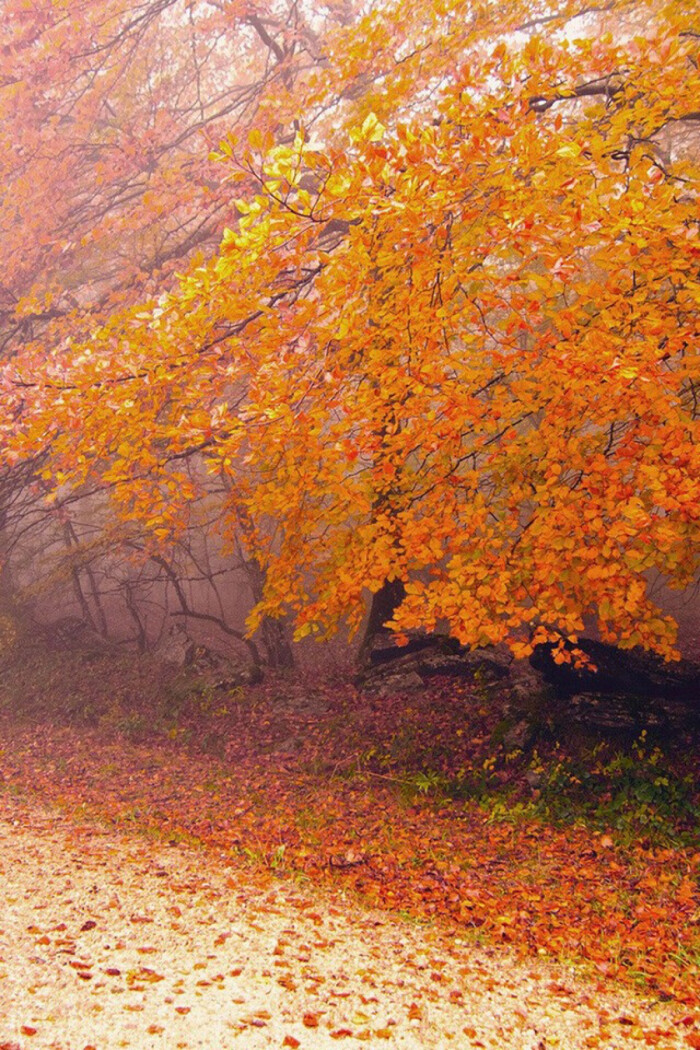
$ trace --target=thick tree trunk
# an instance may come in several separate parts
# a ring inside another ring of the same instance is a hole
[[[371,651],[376,639],[379,635],[388,633],[388,629],[384,626],[392,617],[394,612],[405,598],[405,587],[402,580],[386,580],[379,590],[373,594],[366,626],[358,654],[358,660],[361,666],[369,661]]]
[[[270,667],[280,670],[293,668],[295,664],[294,654],[289,639],[289,631],[285,620],[264,616],[260,625],[260,635],[266,656],[266,662]],[[245,559],[241,551],[242,559],[253,597],[256,603],[262,600],[264,591],[265,575],[263,570],[255,558]]]
[[[293,651],[289,641],[288,631],[284,621],[266,617],[262,621],[260,629],[262,640],[269,666],[276,669],[292,669],[295,663]]]

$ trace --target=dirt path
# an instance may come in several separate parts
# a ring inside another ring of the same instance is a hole
[[[379,913],[363,912],[341,898],[320,900],[291,882],[265,883],[224,867],[211,854],[120,835],[96,826],[75,826],[58,813],[1,794],[0,805],[0,1050],[80,1050],[131,1047],[144,1050],[298,1047],[318,1050],[343,1044],[409,1048],[492,1047],[527,1049],[641,1046],[688,1047],[683,1023],[666,1009],[583,984],[567,972],[547,966],[522,966],[496,950],[475,950],[444,934]]]

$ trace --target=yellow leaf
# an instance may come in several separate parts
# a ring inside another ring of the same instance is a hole
[[[577,143],[568,143],[558,148],[555,155],[563,158],[572,159],[576,159],[581,153],[581,146]]]

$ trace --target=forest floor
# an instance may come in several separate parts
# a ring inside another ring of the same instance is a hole
[[[344,1038],[398,1046],[609,1047],[629,1045],[700,1047],[700,845],[696,741],[590,738],[546,713],[538,739],[525,750],[506,745],[508,722],[499,690],[473,681],[436,679],[428,690],[408,696],[373,698],[352,687],[346,674],[282,678],[228,692],[199,688],[187,672],[164,671],[145,659],[37,651],[7,664],[0,678],[0,858],[4,881],[0,944],[0,990],[12,988],[10,1031],[0,1030],[0,1047],[222,1047],[222,1033],[207,1034],[217,1010],[208,988],[224,991],[230,1045],[324,1047]],[[84,997],[71,1016],[99,1017],[102,1035],[45,1021],[53,1004],[66,1002],[68,977]],[[205,951],[192,930],[199,923],[222,949]],[[32,974],[19,976],[15,964],[25,956]],[[245,971],[253,983],[243,991],[238,976]],[[312,949],[322,943],[325,971]],[[153,961],[138,951],[153,946]]]

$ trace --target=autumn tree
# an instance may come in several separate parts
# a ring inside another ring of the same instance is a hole
[[[676,626],[649,598],[650,571],[683,589],[696,574],[700,497],[697,396],[698,284],[697,147],[700,30],[693,7],[652,1],[588,7],[510,3],[494,8],[434,0],[408,15],[388,5],[338,33],[328,44],[326,65],[306,82],[293,141],[282,142],[270,126],[225,138],[217,150],[221,179],[242,187],[216,258],[192,267],[157,308],[115,312],[86,342],[60,354],[62,378],[49,411],[46,368],[31,380],[22,360],[5,370],[5,385],[25,398],[22,427],[7,424],[9,455],[20,461],[36,453],[37,432],[52,432],[52,454],[42,473],[48,484],[106,485],[120,514],[155,531],[178,530],[190,492],[177,461],[197,449],[210,475],[229,483],[221,504],[231,539],[242,513],[266,571],[264,594],[252,619],[291,611],[300,635],[360,625],[369,595],[395,591],[390,625],[398,631],[443,629],[469,646],[506,641],[521,655],[539,641],[574,639],[590,620],[608,641],[672,654]]]
[[[322,59],[320,40],[326,28],[353,17],[350,4],[332,8],[282,0],[257,4],[174,0],[149,0],[135,7],[120,0],[89,0],[76,6],[41,0],[33,5],[3,0],[3,71],[0,87],[2,134],[0,223],[3,230],[3,271],[0,280],[0,352],[8,365],[8,376],[20,359],[27,382],[5,386],[8,429],[23,425],[26,387],[41,376],[43,396],[54,402],[70,368],[72,348],[89,345],[93,331],[117,312],[155,299],[171,289],[177,270],[216,251],[223,229],[235,213],[231,189],[206,153],[231,129],[265,128],[281,138],[294,133],[283,107],[297,80]],[[36,457],[6,461],[0,514],[6,567],[19,550],[41,549],[72,534],[65,551],[73,560],[71,572],[82,610],[100,626],[99,599],[87,602],[91,553],[97,558],[98,547],[83,542],[75,487],[47,511],[44,485],[28,464],[49,454],[49,444],[35,431]],[[96,489],[88,486],[90,513],[95,514]]]

